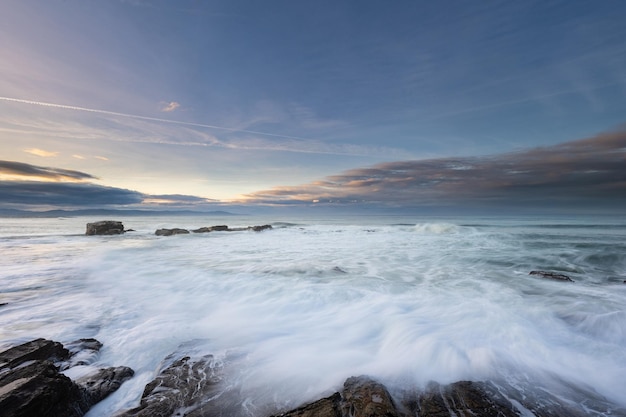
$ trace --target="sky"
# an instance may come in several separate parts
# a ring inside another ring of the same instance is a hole
[[[502,210],[528,207],[609,209],[619,211],[626,201],[626,24],[626,2],[620,0],[426,1],[156,0],[2,0],[0,10],[0,207],[33,210],[87,208],[213,209],[217,207],[327,207],[408,209],[442,207]]]

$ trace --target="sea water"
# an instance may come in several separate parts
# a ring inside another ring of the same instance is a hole
[[[131,366],[137,373],[117,391],[90,411],[88,417],[109,416],[121,409],[137,406],[144,386],[156,375],[168,355],[191,348],[231,364],[227,384],[238,388],[250,414],[262,409],[288,409],[337,391],[348,376],[367,374],[392,387],[423,387],[431,381],[446,383],[462,380],[498,380],[521,386],[539,387],[560,396],[558,385],[581,386],[625,407],[626,401],[626,219],[546,219],[374,217],[275,219],[240,216],[225,217],[118,217],[133,231],[119,236],[84,236],[85,224],[95,218],[0,219],[0,349],[41,336],[65,343],[81,338],[96,338],[104,344],[96,366]],[[153,235],[161,227],[195,228],[223,224],[233,227],[272,223],[273,230],[204,233],[163,237]],[[575,282],[555,281],[529,275],[530,270],[545,270],[569,275]]]

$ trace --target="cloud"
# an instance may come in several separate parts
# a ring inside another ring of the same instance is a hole
[[[186,206],[204,204],[210,203],[214,203],[219,202],[216,200],[194,196],[187,195],[173,194],[166,195],[147,195],[141,203],[148,205],[165,206]]]
[[[24,152],[34,155],[42,157],[52,157],[56,156],[60,152],[56,152],[48,151],[36,148],[30,148],[28,149],[24,149]]]
[[[180,103],[179,103],[175,101],[171,101],[171,102],[165,104],[161,109],[162,112],[172,112],[178,108],[180,107]]]
[[[622,131],[599,135],[593,138],[569,142],[554,146],[531,149],[526,151],[488,156],[401,161],[379,164],[371,167],[352,170],[301,186],[278,187],[246,195],[244,201],[248,203],[275,204],[330,203],[352,203],[410,207],[414,206],[469,205],[491,207],[530,205],[542,206],[578,204],[588,206],[626,204],[626,132]]]
[[[13,161],[0,161],[0,178],[11,178],[25,180],[40,180],[59,182],[77,182],[87,180],[98,179],[87,173],[76,171],[57,168],[39,166]]]
[[[16,181],[0,181],[0,199],[2,205],[11,206],[24,205],[28,206],[59,207],[70,207],[81,206],[96,207],[137,204],[141,203],[144,197],[140,192],[86,183],[60,183]]]

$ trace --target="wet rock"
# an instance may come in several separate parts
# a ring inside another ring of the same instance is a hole
[[[238,415],[241,407],[241,399],[219,383],[223,380],[223,367],[210,355],[206,355],[199,358],[183,357],[175,361],[167,367],[152,381],[146,385],[138,407],[116,414],[117,417],[140,417],[169,416],[176,415],[177,410],[185,410],[181,414],[189,417],[220,416]]]
[[[338,392],[327,398],[323,398],[310,404],[306,405],[280,415],[282,417],[342,417],[341,406],[341,396]]]
[[[402,416],[397,409],[387,389],[381,384],[365,376],[347,378],[342,393],[341,409],[344,416],[359,417],[372,417],[376,416],[393,417],[398,417]]]
[[[202,227],[198,229],[192,230],[192,232],[197,233],[205,233],[217,231],[229,231],[229,227],[225,225],[215,225],[217,226],[203,227]]]
[[[405,405],[410,412],[425,417],[473,416],[492,417],[520,417],[519,413],[513,405],[493,387],[485,383],[465,381],[462,381],[443,386],[435,383],[430,384],[426,390],[418,394],[416,399],[407,401]]]
[[[120,367],[113,367],[100,369],[93,373],[77,379],[75,383],[81,388],[82,394],[86,401],[91,406],[99,402],[118,389],[123,383],[134,375],[134,371],[130,368],[122,366]]]
[[[545,278],[564,281],[574,282],[569,276],[562,274],[552,272],[544,271],[532,271],[528,274],[531,275],[536,275]]]
[[[81,417],[96,403],[117,389],[122,383],[133,375],[133,371],[126,367],[101,369],[76,381],[59,372],[59,364],[66,364],[71,357],[80,353],[78,349],[72,352],[59,343],[44,339],[36,339],[0,353],[0,417],[50,416]],[[94,339],[83,339],[78,345],[97,347],[102,345]]]
[[[87,223],[86,228],[86,235],[114,235],[121,234],[125,232],[122,222],[106,220],[92,223]]]
[[[283,417],[402,417],[406,416],[397,409],[387,389],[381,384],[365,376],[347,378],[341,393],[336,393],[331,396],[279,415]]]
[[[265,230],[272,229],[272,226],[267,224],[265,225],[253,226],[248,229],[251,229],[252,231],[259,232]]]
[[[159,229],[155,231],[155,235],[160,236],[168,236],[182,234],[187,234],[191,233],[189,231],[185,229],[177,228],[168,229],[162,228],[164,229]]]
[[[40,360],[47,360],[53,362],[58,362],[66,360],[71,356],[71,352],[60,343],[40,338],[22,344],[11,348],[5,351],[0,353],[0,369],[13,368],[27,361]]]

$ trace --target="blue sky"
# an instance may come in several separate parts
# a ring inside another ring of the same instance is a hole
[[[0,129],[0,189],[5,207],[47,207],[80,205],[75,200],[102,204],[103,199],[73,199],[85,190],[123,194],[120,204],[189,206],[225,204],[279,204],[329,199],[368,203],[367,192],[362,190],[355,199],[346,183],[328,181],[374,167],[379,177],[394,178],[393,164],[410,160],[422,176],[427,165],[442,176],[451,158],[475,165],[496,159],[524,165],[534,149],[541,148],[546,159],[556,150],[571,150],[595,137],[594,149],[604,149],[605,136],[624,131],[626,109],[626,2],[615,0],[593,1],[292,1],[4,0],[0,5]],[[392,194],[371,188],[372,202],[389,201],[396,205],[434,204],[443,191],[421,193],[424,182],[407,187],[416,192],[395,202]],[[605,180],[619,176],[625,155],[620,140],[608,156]],[[503,175],[491,164],[478,175],[469,168],[450,193],[458,193],[459,186],[479,188],[475,179],[487,173]],[[625,199],[623,185],[581,181],[581,187],[611,190],[608,195]],[[46,188],[58,190],[54,198],[29,199]],[[504,185],[497,188],[502,198],[516,194]],[[589,197],[586,191],[572,194],[570,200]],[[594,159],[593,172],[602,171],[603,164]],[[79,172],[84,175],[58,175],[59,170]],[[326,186],[312,194],[313,184]],[[574,152],[567,155],[573,161],[580,161]],[[30,198],[19,198],[20,189]]]

